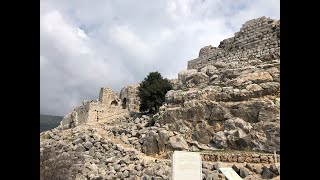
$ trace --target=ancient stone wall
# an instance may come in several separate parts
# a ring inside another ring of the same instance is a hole
[[[250,163],[275,163],[275,158],[273,154],[268,154],[248,153],[232,153],[234,154],[226,153],[212,153],[212,151],[209,155],[209,153],[201,153],[203,162],[204,161],[209,161],[218,162],[216,161],[223,162],[232,162],[245,163],[243,162]],[[277,154],[276,156],[277,160],[276,162],[280,163],[280,155]]]
[[[139,112],[140,101],[138,95],[138,90],[139,84],[135,84],[122,88],[122,89],[120,93],[121,105],[123,109],[128,109],[129,112]]]
[[[280,21],[263,17],[246,22],[238,33],[233,37],[222,41],[219,47],[206,46],[199,51],[199,58],[189,62],[188,70],[180,71],[173,90],[169,91],[166,95],[165,105],[160,107],[160,111],[156,118],[156,122],[161,126],[168,125],[170,130],[182,133],[185,139],[191,139],[203,144],[217,148],[234,149],[242,150],[247,148],[257,151],[261,150],[271,152],[280,150],[280,39]]]
[[[81,124],[81,123],[85,122],[88,117],[88,107],[90,106],[84,105],[86,106],[82,106],[75,108],[73,112],[72,111],[74,121],[75,123],[75,125]]]
[[[138,88],[139,84],[135,84],[122,88],[121,93],[114,93],[111,88],[105,87],[101,88],[99,94],[99,99],[97,100],[88,101],[86,100],[82,102],[83,105],[75,108],[72,112],[65,116],[61,123],[60,122],[62,128],[68,128],[76,126],[83,123],[104,121],[120,115],[124,116],[130,113],[139,112],[139,108],[140,102],[138,96]]]
[[[199,57],[195,59],[188,61],[188,69],[200,69],[207,65],[213,64],[217,61],[222,62],[227,62],[239,60],[243,61],[256,58],[263,59],[278,58],[280,55],[280,20],[275,20],[264,17],[259,18],[251,20],[242,25],[242,27],[239,32],[235,33],[235,36],[227,39],[223,40],[218,47],[207,46],[201,49],[199,53]]]
[[[106,105],[109,106],[113,105],[118,106],[119,102],[119,96],[118,96],[114,93],[113,93],[112,89],[111,89],[107,87],[103,87],[105,88],[101,88],[100,91],[99,96],[99,100],[101,103]]]

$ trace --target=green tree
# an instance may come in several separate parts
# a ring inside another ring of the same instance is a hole
[[[143,112],[156,113],[159,109],[159,108],[165,100],[165,95],[168,91],[172,89],[172,86],[168,79],[162,77],[160,73],[156,71],[157,72],[150,72],[148,76],[141,82],[138,91],[139,89],[140,105],[140,111]]]

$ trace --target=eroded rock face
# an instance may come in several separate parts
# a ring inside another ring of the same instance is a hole
[[[142,146],[142,152],[143,152],[148,155],[154,155],[159,153],[160,152],[159,150],[158,143],[157,138],[158,140],[158,134],[153,131],[151,131],[151,132],[147,134],[145,139],[143,140],[144,142]]]
[[[188,145],[187,143],[182,136],[178,135],[174,136],[169,138],[169,143],[170,147],[174,150],[186,150],[188,149]]]
[[[198,58],[188,62],[188,69],[180,72],[178,78],[170,81],[174,88],[165,95],[165,101],[158,114],[152,115],[144,115],[137,113],[139,108],[139,99],[137,95],[138,84],[128,86],[122,89],[120,93],[114,93],[108,88],[101,88],[99,100],[84,101],[82,106],[78,107],[72,112],[65,116],[60,127],[51,131],[47,131],[40,134],[40,155],[47,149],[52,149],[64,156],[76,159],[75,165],[79,170],[75,179],[81,180],[92,179],[170,179],[171,170],[169,161],[161,158],[169,158],[171,153],[176,150],[189,151],[209,151],[221,149],[264,151],[271,152],[280,150],[280,26],[280,22],[264,17],[254,20],[248,21],[235,36],[221,41],[219,47],[206,46],[200,50]],[[278,165],[264,165],[274,162],[273,156],[262,154],[252,154],[211,154],[203,155],[204,160],[227,162],[248,163],[243,165],[235,164],[229,166],[235,168],[238,174],[245,179],[273,178],[281,173]],[[203,179],[226,179],[218,170],[224,164],[203,161]],[[252,33],[255,28],[257,32]],[[156,157],[161,159],[152,159]]]
[[[261,40],[264,41],[270,37],[278,46],[270,45],[263,45],[265,50],[255,52],[255,46],[243,44],[242,40],[244,31],[237,33],[235,37],[222,41],[218,48],[210,46],[203,47],[199,53],[199,57],[188,62],[188,70],[180,72],[177,84],[180,84],[180,88],[170,91],[166,95],[166,103],[156,117],[157,123],[164,125],[168,124],[168,129],[178,131],[178,127],[186,130],[180,131],[188,141],[194,140],[202,144],[208,145],[213,144],[214,146],[233,149],[251,149],[271,152],[275,150],[279,152],[280,138],[280,56],[279,32],[280,23],[267,18],[261,18],[262,23],[265,30],[270,29],[268,38]],[[248,27],[256,27],[256,21],[252,21]],[[253,34],[246,34],[250,37],[262,37],[261,35]],[[252,51],[246,52],[242,47],[253,48]],[[236,47],[233,44],[234,42],[238,42]],[[262,35],[267,33],[263,30]]]

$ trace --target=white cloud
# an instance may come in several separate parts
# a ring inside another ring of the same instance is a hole
[[[68,1],[58,0],[41,0],[40,5],[40,39],[41,107],[41,113],[64,115],[74,107],[80,104],[82,100],[97,98],[100,87],[109,86],[118,91],[123,87],[131,83],[139,82],[151,71],[160,71],[165,78],[176,78],[179,71],[187,68],[187,61],[197,57],[200,48],[210,44],[216,46],[224,39],[233,36],[234,32],[239,30],[241,26],[245,21],[262,16],[280,18],[280,0],[259,0],[255,1],[243,0],[236,1],[230,0],[217,0],[213,1],[205,0],[169,0],[152,2],[144,0],[138,2],[120,0],[116,1],[102,1],[72,0]]]

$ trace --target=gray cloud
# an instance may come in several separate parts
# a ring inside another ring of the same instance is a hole
[[[80,105],[83,99],[97,99],[100,87],[108,86],[117,91],[128,84],[140,82],[150,71],[160,71],[165,78],[176,78],[179,71],[186,69],[187,61],[197,57],[200,48],[210,44],[216,46],[224,39],[232,36],[238,30],[245,21],[263,16],[274,18],[280,18],[280,0],[259,0],[255,1],[243,0],[217,0],[213,1],[205,0],[177,0],[151,1],[144,0],[138,1],[104,1],[72,0],[68,1],[58,0],[42,0],[40,4],[40,80],[40,99],[41,107],[40,112],[44,114],[64,115],[76,106]]]

